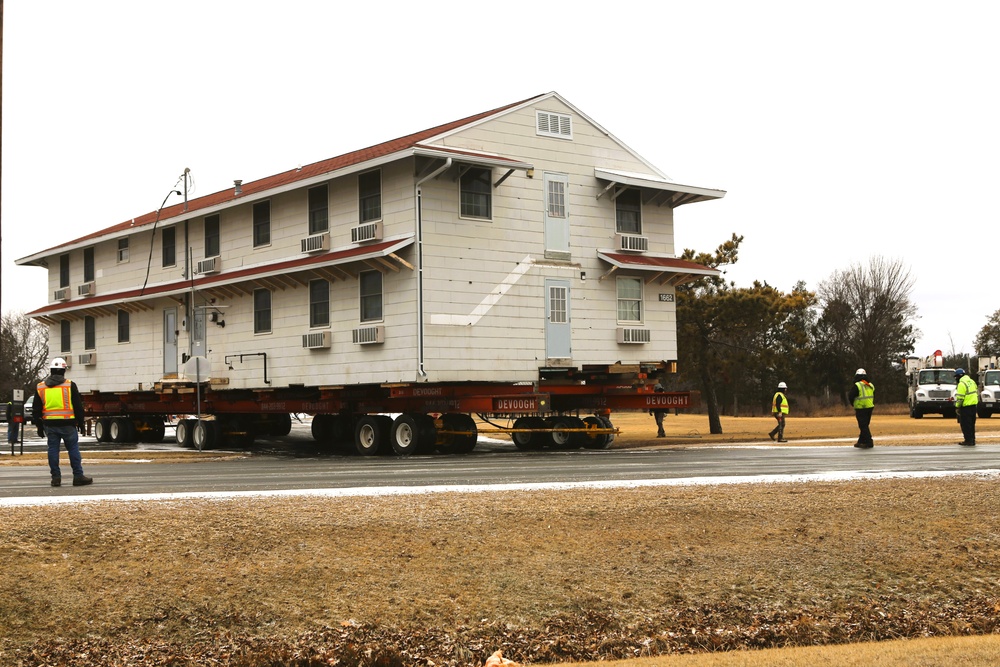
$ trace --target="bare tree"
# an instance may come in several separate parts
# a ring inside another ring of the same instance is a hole
[[[0,400],[5,402],[11,399],[13,389],[30,390],[38,380],[46,366],[48,350],[48,329],[20,312],[10,312],[0,317]]]
[[[866,266],[856,264],[843,271],[835,271],[817,290],[823,312],[821,319],[826,331],[817,331],[818,347],[824,351],[825,361],[846,383],[856,367],[865,367],[871,376],[887,379],[893,378],[892,365],[913,351],[917,331],[911,323],[917,310],[910,298],[914,282],[908,268],[899,261],[873,256]]]

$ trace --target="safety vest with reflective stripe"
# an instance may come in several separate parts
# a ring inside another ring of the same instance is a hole
[[[960,407],[977,405],[979,401],[977,384],[967,375],[963,375],[957,383],[955,402],[956,407]]]
[[[42,382],[37,385],[37,390],[42,403],[42,420],[75,420],[75,415],[71,398],[71,381],[65,380],[61,385],[49,386]]]
[[[860,381],[856,383],[858,393],[854,400],[854,408],[859,409],[874,408],[874,386],[870,382],[864,381]]]
[[[787,399],[783,393],[779,391],[775,393],[772,402],[772,413],[780,412],[788,415],[789,411]],[[777,404],[777,400],[779,396],[782,398],[780,409]]]

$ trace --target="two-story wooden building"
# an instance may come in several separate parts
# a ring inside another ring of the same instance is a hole
[[[192,364],[229,388],[475,381],[534,382],[541,369],[615,363],[667,363],[677,357],[674,286],[715,271],[675,258],[674,211],[679,205],[721,198],[724,191],[675,183],[561,96],[552,92],[339,156],[163,208],[29,255],[16,263],[48,268],[48,303],[29,314],[50,327],[50,353],[72,363],[71,375],[83,391],[130,391],[191,373]]]

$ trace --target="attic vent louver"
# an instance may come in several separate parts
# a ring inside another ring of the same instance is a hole
[[[572,138],[572,119],[570,115],[557,113],[541,111],[536,111],[536,130],[537,134],[547,136],[570,139]]]

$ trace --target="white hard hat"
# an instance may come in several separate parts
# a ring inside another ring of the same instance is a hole
[[[785,382],[779,382],[777,386],[779,390],[780,389],[787,389],[787,386]]]
[[[856,370],[856,375],[867,375],[867,373],[865,369],[864,368],[860,368]]]
[[[54,358],[51,363],[50,369],[59,369],[64,370],[68,367],[65,359],[61,358]]]

